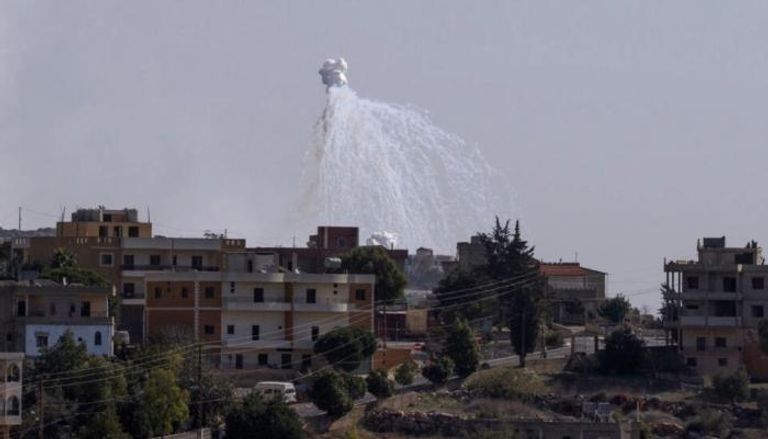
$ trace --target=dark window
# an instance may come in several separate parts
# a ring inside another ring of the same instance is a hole
[[[22,300],[21,300],[17,302],[17,316],[21,316],[22,317],[26,315],[26,302]]]
[[[720,348],[725,348],[727,344],[727,339],[724,337],[716,337],[715,340],[715,347]]]
[[[231,335],[235,334],[235,326],[233,325],[228,325],[227,328],[227,334]]]
[[[705,351],[706,349],[706,338],[704,337],[697,337],[696,342],[696,350],[699,351]]]
[[[718,366],[723,367],[729,366],[728,365],[728,359],[726,358],[718,358]]]
[[[311,367],[312,365],[312,356],[308,354],[304,354],[303,356],[302,354],[302,368],[307,369]]]
[[[306,292],[306,303],[316,303],[316,289],[307,289]]]
[[[281,358],[282,368],[285,369],[290,369],[291,367],[292,358],[291,354],[282,354]]]
[[[736,317],[736,301],[727,301],[717,300],[711,302],[713,305],[713,312],[714,316],[719,317]]]
[[[123,258],[123,264],[125,268],[133,268],[135,261],[134,255],[124,255]]]
[[[699,287],[699,278],[696,276],[690,276],[686,278],[686,283],[687,289],[698,289]]]
[[[113,255],[110,253],[103,253],[105,254],[101,254],[100,259],[101,265],[104,266],[112,266],[113,264]]]
[[[288,261],[287,266],[288,271],[291,272],[293,271],[293,263],[292,261]]]
[[[181,290],[181,297],[184,298],[188,298],[188,288],[184,287],[182,287]]]
[[[759,290],[761,290],[765,288],[765,279],[762,277],[754,277],[751,279],[752,285],[752,289]]]
[[[192,256],[191,259],[191,264],[193,268],[197,269],[201,269],[203,265],[203,260],[202,256]]]
[[[243,367],[243,355],[241,354],[236,354],[236,358],[235,356],[236,362],[236,369],[242,369]]]
[[[103,214],[103,222],[112,222],[112,214]]]
[[[48,335],[46,334],[38,334],[36,337],[36,345],[38,348],[43,347],[47,347],[48,345]]]
[[[101,346],[102,344],[102,335],[100,331],[97,331],[94,335],[94,345],[97,346]]]
[[[113,229],[113,236],[116,237],[121,237],[122,235],[122,228],[119,226],[114,226]]]
[[[20,368],[14,364],[11,364],[8,366],[7,377],[6,381],[11,382],[16,382],[20,381]]]
[[[734,262],[737,264],[754,264],[754,254],[750,252],[745,252],[747,253],[738,254],[734,255]]]
[[[235,282],[230,282],[230,293],[235,293]]]
[[[19,400],[16,396],[12,396],[8,399],[7,410],[7,414],[11,416],[16,416],[20,415],[20,404]]]
[[[160,266],[161,264],[161,255],[150,255],[150,265],[155,266]]]
[[[178,261],[177,256],[174,255],[172,258],[172,264],[173,266],[177,266],[178,265]]]
[[[56,304],[55,302],[51,302],[49,306],[49,312],[50,316],[55,316],[56,314]]]
[[[246,269],[248,273],[253,272],[254,267],[253,260],[248,260],[247,263],[247,267]]]
[[[319,327],[317,326],[313,326],[311,329],[311,339],[312,341],[316,341],[319,337]]]
[[[260,302],[264,302],[264,292],[263,288],[254,288],[253,291],[253,302],[260,303]]]
[[[211,299],[215,298],[215,288],[212,286],[207,286],[205,289],[205,298],[207,299]]]
[[[355,300],[362,301],[366,300],[366,290],[364,289],[356,289],[355,294]]]
[[[128,229],[128,237],[133,237],[131,238],[139,237],[139,228],[136,226],[130,226]]]
[[[759,318],[763,318],[764,316],[764,307],[761,305],[752,305],[751,309],[752,313],[752,317]]]
[[[726,292],[736,292],[736,278],[734,277],[724,277],[723,280],[723,291]]]
[[[154,297],[157,299],[162,298],[162,288],[160,287],[155,287],[154,292]]]
[[[341,248],[345,248],[346,246],[346,241],[345,239],[340,237],[339,239],[338,237],[338,247]]]
[[[99,226],[99,237],[100,237],[104,238],[108,236],[108,227],[106,226]]]
[[[258,355],[258,365],[259,365],[263,366],[268,364],[268,354],[261,353],[259,354]]]
[[[260,336],[260,326],[258,325],[252,325],[252,340],[254,341],[259,340]]]
[[[686,358],[686,365],[689,367],[696,367],[697,365],[697,358],[693,357],[690,357]]]
[[[91,304],[89,301],[85,301],[81,303],[81,309],[80,313],[81,317],[90,317],[91,313],[90,311],[91,309]]]
[[[215,333],[215,329],[213,325],[205,325],[204,327],[204,331],[206,335],[214,335]]]
[[[126,297],[133,297],[135,294],[135,284],[133,283],[127,283],[127,282],[123,284],[123,295]]]

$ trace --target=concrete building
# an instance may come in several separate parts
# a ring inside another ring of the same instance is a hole
[[[10,427],[21,425],[22,421],[22,394],[23,366],[24,354],[19,352],[0,352],[0,433],[3,438],[10,438]]]
[[[224,272],[158,272],[145,274],[146,308],[146,333],[150,338],[182,333],[198,341],[211,342],[221,367],[234,369],[260,367],[294,369],[312,361],[314,343],[319,336],[337,327],[356,326],[373,331],[373,295],[375,279],[374,275],[271,273],[256,273],[245,271],[228,271]]]
[[[725,237],[715,238],[705,238],[697,244],[697,260],[664,261],[668,289],[665,293],[664,323],[670,342],[677,344],[687,365],[705,376],[732,371],[744,364],[752,378],[768,379],[768,358],[760,351],[757,324],[765,318],[768,302],[766,283],[768,271],[761,249],[754,240],[743,247],[727,247]]]
[[[71,332],[76,341],[84,344],[89,354],[111,356],[113,352],[114,323],[109,314],[108,298],[113,292],[112,288],[104,287],[86,287],[74,285],[66,286],[44,281],[32,284],[26,283],[7,283],[0,287],[0,327],[4,329],[3,351],[22,351],[28,356],[38,356],[42,348],[53,346],[67,332]]]
[[[581,266],[578,262],[542,263],[540,265],[540,272],[545,280],[546,294],[553,306],[553,318],[556,323],[582,325],[596,317],[599,305],[605,300],[606,280],[606,273]]]

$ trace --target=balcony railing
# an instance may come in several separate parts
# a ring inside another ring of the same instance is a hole
[[[741,325],[741,317],[733,316],[728,316],[724,317],[720,316],[709,316],[687,315],[682,315],[680,319],[681,326],[702,326],[725,327],[735,327]]]
[[[171,265],[162,264],[158,265],[151,264],[147,265],[125,264],[121,266],[124,271],[177,271],[181,272],[194,271],[219,272],[221,267],[215,266],[199,266],[195,265],[191,266]]]
[[[349,309],[349,303],[346,301],[338,299],[324,298],[318,298],[315,302],[309,303],[305,300],[294,300],[293,307],[295,311],[319,311],[342,312],[347,312]]]
[[[230,297],[224,296],[223,303],[224,301],[224,308],[230,310],[242,310],[265,311],[289,311],[291,306],[290,302],[279,300],[268,300],[260,302],[254,302],[252,298],[248,297]]]

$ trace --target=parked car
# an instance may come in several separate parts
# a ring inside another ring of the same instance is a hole
[[[266,381],[257,383],[253,389],[266,399],[275,398],[282,398],[287,403],[296,403],[297,399],[295,385],[289,382]]]

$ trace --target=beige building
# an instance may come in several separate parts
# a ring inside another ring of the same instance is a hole
[[[757,324],[765,318],[768,310],[768,290],[765,285],[768,274],[768,266],[764,265],[762,250],[753,240],[744,247],[727,247],[725,238],[705,238],[697,244],[697,260],[665,261],[664,267],[669,288],[665,295],[664,323],[670,341],[678,345],[687,365],[705,376],[732,371],[744,364],[753,378],[768,379],[768,357],[761,353],[757,333]]]
[[[596,317],[599,305],[605,300],[606,282],[606,273],[582,266],[577,262],[542,263],[539,267],[541,275],[544,277],[546,294],[552,304],[553,319],[556,323],[582,325]]]
[[[21,425],[22,421],[22,379],[24,354],[16,352],[0,352],[0,433],[3,438],[10,438],[10,427]]]

